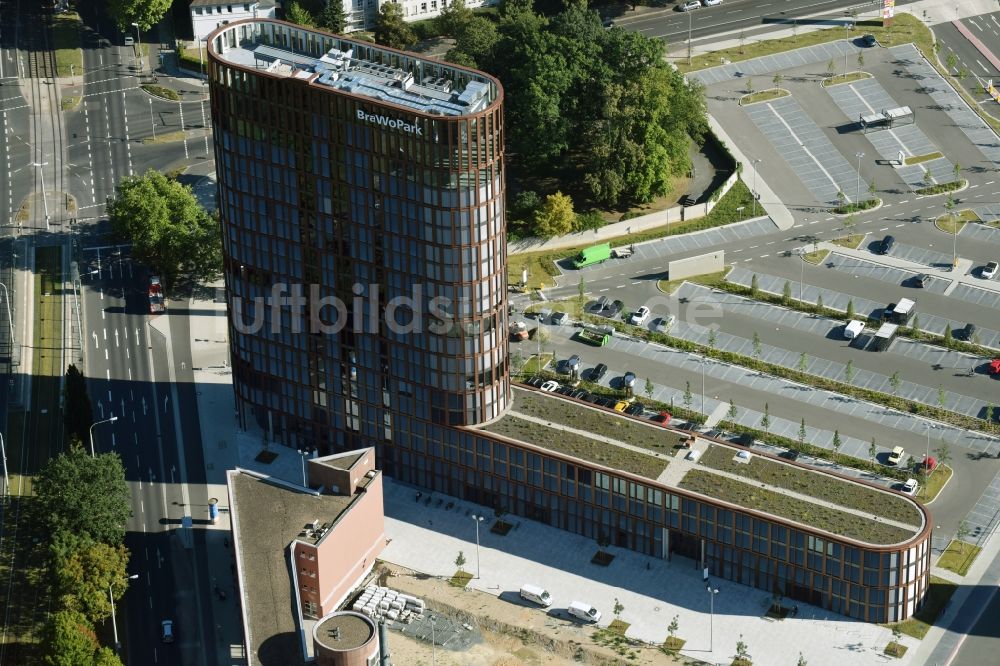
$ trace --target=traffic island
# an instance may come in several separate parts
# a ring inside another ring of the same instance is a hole
[[[773,100],[789,96],[791,96],[790,91],[784,89],[776,88],[762,91],[749,93],[741,97],[738,102],[739,106],[744,106]]]
[[[822,82],[822,87],[829,87],[866,79],[874,78],[870,73],[861,71],[855,71],[843,74],[834,75],[824,79]]]
[[[970,209],[964,209],[955,213],[949,213],[938,217],[935,221],[935,227],[941,231],[950,234],[958,234],[966,224],[972,222],[981,222],[981,219],[976,212]]]

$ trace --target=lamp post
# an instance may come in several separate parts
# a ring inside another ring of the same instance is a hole
[[[298,452],[300,454],[302,462],[302,466],[303,486],[308,487],[307,475],[306,466],[306,461],[310,453],[308,450],[299,449]]]
[[[710,647],[709,652],[713,652],[714,640],[714,596],[719,593],[719,589],[710,587],[710,585],[706,587],[710,597]]]
[[[112,423],[118,420],[118,416],[111,416],[110,418],[95,422],[90,426],[89,433],[90,447],[92,456],[96,456],[95,452],[93,432],[94,428],[98,425],[105,423]]]
[[[46,230],[50,231],[50,217],[47,205],[47,198],[45,188],[43,167],[48,165],[48,162],[40,163],[36,162],[32,162],[31,165],[39,168],[39,173],[41,181],[43,200],[43,207],[45,216]]]
[[[708,360],[707,356],[702,356],[702,360],[701,364],[702,368],[702,380],[701,403],[701,413],[706,416],[707,421],[707,413],[705,410],[705,401],[706,385],[705,370]]]
[[[140,35],[139,24],[136,22],[132,22],[131,25],[135,27],[136,33],[136,41],[138,48],[139,74],[141,77],[143,68],[142,63],[141,37]]]
[[[849,66],[848,62],[850,39],[849,35],[850,29],[850,21],[845,21],[845,38],[846,42],[845,47],[845,78],[847,74]]]
[[[858,204],[860,203],[860,186],[861,176],[860,172],[861,166],[861,159],[865,156],[865,152],[857,152],[855,156],[858,158],[857,184],[856,193],[856,198],[855,203]]]
[[[435,625],[435,621],[433,617],[430,617],[430,621],[432,637],[432,666],[436,666],[436,648]]]
[[[109,595],[112,613],[111,614],[113,629],[114,644],[116,653],[120,650],[120,644],[118,638],[115,613],[115,607],[113,593],[113,586],[109,583]],[[138,574],[128,575],[128,579],[133,580],[139,578]]]
[[[692,36],[692,14],[689,10],[687,13],[689,19],[688,32],[688,49],[687,47],[688,55],[688,63],[690,66],[692,59],[692,46],[691,42]]]
[[[149,103],[150,116],[151,122],[151,126],[154,142],[156,137],[154,117],[152,107],[152,97],[147,98]]]
[[[12,308],[7,287],[3,282],[0,282],[0,288],[2,288],[4,294],[4,298],[7,305],[8,315],[8,319],[10,331],[12,346],[13,347],[15,343],[15,334],[12,318]]]
[[[8,491],[8,485],[9,481],[7,469],[4,437],[2,433],[0,433],[0,458],[2,461],[4,480],[4,498],[6,498]]]
[[[756,189],[757,164],[763,160],[759,159],[753,159],[753,167],[754,171],[753,176],[753,181],[752,196],[753,200],[752,209],[752,217],[756,217],[756,209],[757,201],[758,197]]]
[[[476,531],[476,549],[477,569],[476,578],[480,579],[480,555],[479,532],[479,524],[486,519],[482,516],[474,513],[471,517],[475,523]]]

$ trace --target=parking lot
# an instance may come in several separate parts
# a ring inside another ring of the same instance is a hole
[[[853,275],[859,275],[902,286],[912,286],[916,277],[921,274],[918,270],[908,270],[873,262],[834,252],[826,257],[825,266],[840,271]],[[943,293],[951,285],[951,281],[932,276],[924,282],[923,290],[934,293]]]

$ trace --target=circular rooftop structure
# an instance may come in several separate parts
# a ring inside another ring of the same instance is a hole
[[[344,665],[363,662],[355,662],[356,657],[366,658],[378,650],[377,629],[373,622],[365,616],[358,613],[346,611],[329,614],[322,619],[314,626],[313,637],[316,657],[319,664]]]

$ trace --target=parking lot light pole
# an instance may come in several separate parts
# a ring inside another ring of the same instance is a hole
[[[861,176],[860,172],[861,166],[861,159],[865,156],[865,152],[857,152],[856,156],[858,159],[857,184],[856,193],[856,198],[855,203],[860,205],[860,186]]]
[[[47,231],[50,231],[50,217],[47,202],[47,198],[45,189],[44,172],[43,167],[48,165],[48,162],[41,163],[35,162],[31,162],[32,166],[38,167],[41,182],[43,199],[43,206]]]
[[[136,33],[136,43],[138,47],[139,73],[140,78],[143,73],[142,57],[141,40],[139,25],[137,22],[132,22],[131,25],[135,27]]]
[[[476,531],[476,551],[477,569],[476,578],[480,579],[480,553],[479,530],[480,523],[485,520],[484,516],[473,514],[471,517],[475,523]]]
[[[308,487],[307,475],[306,466],[306,461],[310,453],[308,450],[299,449],[298,452],[300,454],[302,462],[302,467],[303,487]]]
[[[805,261],[804,256],[806,253],[805,248],[800,248],[798,253],[800,260],[800,278],[799,301],[804,303],[803,298],[804,265]]]
[[[710,597],[710,647],[709,652],[713,652],[714,642],[714,596],[719,593],[719,589],[710,587],[710,585],[706,587]]]
[[[116,654],[120,649],[120,643],[118,639],[115,612],[115,607],[113,593],[113,588],[111,584],[109,584],[109,595],[111,606],[111,614],[113,630],[114,643]],[[137,579],[139,574],[134,574],[127,577],[131,580]]]
[[[706,421],[708,416],[705,410],[705,395],[706,391],[705,384],[705,367],[708,361],[707,357],[703,355],[702,360],[702,380],[701,403],[701,413],[706,416]]]
[[[154,117],[152,107],[152,98],[150,97],[148,98],[149,106],[151,123],[151,127],[153,135],[153,139],[155,142],[156,138]]]
[[[113,423],[118,420],[118,416],[111,416],[110,418],[95,422],[90,427],[89,434],[91,454],[93,458],[96,454],[95,451],[93,433],[93,429],[98,425],[105,423]]]
[[[753,197],[752,212],[752,217],[756,217],[757,194],[756,187],[757,168],[757,164],[761,162],[761,159],[754,159],[752,163],[754,171],[753,176],[752,199]]]

